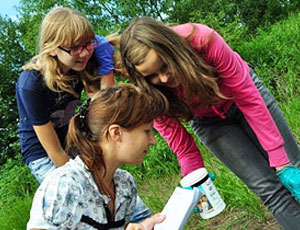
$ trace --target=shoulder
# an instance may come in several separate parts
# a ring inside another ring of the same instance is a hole
[[[107,39],[105,37],[98,35],[95,36],[95,37],[98,43],[98,45],[103,45],[101,44],[109,43]]]
[[[56,169],[48,175],[42,183],[40,187],[41,190],[53,190],[60,194],[66,194],[68,190],[72,189],[77,192],[75,193],[81,193],[80,189],[81,185],[80,181],[80,177],[77,171],[68,165],[69,162],[64,165]]]
[[[120,182],[118,183],[126,184],[126,183],[130,185],[131,186],[135,186],[136,184],[134,177],[127,171],[126,170],[118,169],[117,169],[115,173],[114,178],[115,182]]]
[[[20,75],[17,83],[17,87],[27,89],[29,90],[34,88],[36,87],[40,88],[43,84],[43,76],[39,71],[33,70],[29,70],[27,71],[23,71]]]
[[[99,35],[96,35],[95,37],[98,43],[98,45],[96,49],[99,47],[101,48],[112,49],[113,51],[113,47],[110,43],[106,38]]]
[[[75,208],[82,199],[85,194],[84,188],[84,184],[86,179],[79,173],[70,161],[64,165],[56,169],[47,176],[43,181],[37,191],[35,195],[34,201],[36,201],[36,205],[49,213],[49,215],[54,212],[60,212],[60,207],[65,207],[69,209]],[[43,203],[43,207],[39,206]]]
[[[82,187],[80,183],[78,183],[77,177],[73,176],[72,171],[69,171],[66,166],[62,166],[55,170],[47,176],[38,189],[34,197],[31,210],[30,219],[28,226],[32,226],[36,228],[39,226],[44,226],[38,228],[52,229],[56,229],[55,226],[66,227],[72,228],[78,224],[82,215],[82,210],[80,205],[82,202],[84,194]]]

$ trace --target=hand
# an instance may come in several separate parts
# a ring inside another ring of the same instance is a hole
[[[163,222],[165,219],[165,215],[159,213],[147,219],[140,223],[130,223],[126,228],[126,230],[153,230],[153,229],[156,223],[157,224]]]
[[[215,180],[216,176],[216,174],[212,173],[208,173],[209,178],[213,181]],[[198,206],[194,207],[194,213],[199,213],[200,211],[198,207],[196,207]],[[189,189],[193,189],[190,187],[186,188]]]
[[[297,168],[293,166],[288,166],[277,172],[276,173],[279,178],[279,179],[284,186],[290,191],[293,197],[300,202],[300,169]]]
[[[216,177],[216,174],[212,173],[208,173],[209,176],[212,181],[214,181]]]

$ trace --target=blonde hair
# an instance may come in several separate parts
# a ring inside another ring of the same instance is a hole
[[[45,83],[49,89],[56,92],[63,91],[76,95],[73,88],[74,82],[78,81],[78,75],[75,73],[68,75],[63,73],[61,64],[57,58],[50,55],[50,52],[57,48],[58,46],[69,47],[73,47],[80,44],[95,38],[95,35],[92,26],[84,15],[72,9],[64,7],[56,7],[47,13],[42,22],[40,27],[39,50],[38,55],[32,58],[31,62],[24,66],[23,69],[26,70],[34,69],[39,71],[43,74]],[[96,66],[93,56],[89,62],[85,71],[80,74],[84,80],[94,78],[90,75],[96,75]]]
[[[134,19],[122,34],[120,41],[120,51],[123,64],[130,76],[131,81],[138,86],[145,87],[149,90],[156,88],[166,96],[170,103],[170,108],[169,115],[183,117],[189,120],[192,115],[190,109],[184,101],[189,101],[194,95],[198,98],[202,107],[208,107],[211,105],[216,104],[222,99],[226,98],[220,91],[217,83],[218,77],[218,73],[212,66],[208,65],[194,49],[190,45],[190,41],[193,37],[196,28],[193,24],[193,31],[185,38],[181,37],[169,27],[150,18],[144,17]],[[154,49],[158,54],[164,63],[168,65],[172,75],[176,77],[174,80],[182,86],[184,94],[183,98],[179,98],[173,94],[171,90],[167,87],[153,85],[145,78],[133,70],[135,66],[143,63],[150,49]],[[208,45],[209,41],[203,45]]]
[[[85,113],[84,118],[79,114],[74,116],[70,121],[67,139],[66,151],[71,155],[75,155],[79,154],[81,158],[88,167],[94,177],[95,181],[100,189],[101,185],[103,168],[106,172],[106,168],[103,157],[103,152],[99,144],[103,138],[108,138],[108,129],[110,125],[115,124],[120,125],[123,129],[131,130],[143,124],[152,122],[157,117],[162,116],[165,111],[167,110],[168,104],[166,100],[161,100],[161,104],[158,103],[146,93],[139,88],[129,84],[123,85],[115,86],[99,91],[93,98]]]

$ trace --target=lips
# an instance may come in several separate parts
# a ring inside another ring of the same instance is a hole
[[[81,64],[85,64],[87,61],[87,59],[83,59],[85,60],[77,60],[76,62]]]

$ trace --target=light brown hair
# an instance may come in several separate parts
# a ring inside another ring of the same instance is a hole
[[[201,102],[200,106],[205,107],[216,104],[222,99],[227,98],[222,95],[217,84],[218,74],[216,70],[205,62],[201,57],[190,45],[189,41],[193,38],[195,27],[192,31],[186,38],[181,37],[169,27],[151,18],[144,17],[134,19],[122,34],[120,41],[120,51],[123,64],[130,76],[131,81],[140,87],[145,88],[149,91],[158,92],[153,89],[156,89],[165,95],[170,103],[170,107],[169,116],[174,116],[183,117],[187,119],[191,119],[192,115],[190,110],[185,101],[189,101],[195,95]],[[175,77],[174,80],[182,86],[184,94],[183,98],[178,98],[168,87],[152,85],[148,80],[135,71],[135,66],[143,63],[150,49],[154,49],[158,54],[164,63],[166,63],[170,69],[171,75]],[[208,39],[205,45],[209,43]]]
[[[79,75],[85,81],[94,78],[97,74],[97,66],[94,55],[92,56],[87,65],[86,70],[79,73],[75,73],[67,75],[62,72],[62,66],[57,57],[50,56],[50,52],[60,46],[65,47],[72,47],[91,40],[95,38],[95,35],[92,26],[85,16],[75,10],[65,7],[56,7],[47,13],[42,22],[40,28],[39,48],[39,52],[37,56],[33,57],[31,61],[22,68],[26,70],[34,69],[39,71],[43,74],[45,83],[49,89],[56,92],[61,91],[65,91],[70,93],[76,95],[73,88],[74,82],[76,83],[79,79]]]
[[[75,115],[70,121],[67,137],[67,141],[66,150],[70,156],[79,154],[81,158],[88,167],[93,175],[97,185],[100,189],[103,174],[101,173],[106,171],[106,168],[103,157],[103,152],[100,145],[101,140],[108,137],[108,129],[110,125],[115,124],[120,125],[123,129],[131,130],[143,124],[151,122],[157,117],[161,117],[167,109],[167,101],[159,105],[153,98],[136,86],[123,84],[99,91],[93,98],[85,113],[83,119],[82,114]],[[82,126],[82,118],[84,122]]]

